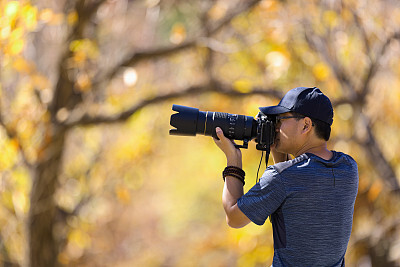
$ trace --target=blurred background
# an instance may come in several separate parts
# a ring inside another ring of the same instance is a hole
[[[351,0],[347,1],[211,0],[190,1],[174,0],[1,0],[0,7],[0,261],[5,266],[270,266],[273,254],[272,232],[270,222],[260,227],[253,224],[238,230],[227,227],[221,201],[223,184],[221,173],[226,164],[224,155],[208,136],[180,137],[168,135],[172,103],[208,110],[255,116],[260,106],[275,105],[288,90],[300,86],[317,86],[332,99],[335,113],[330,149],[348,153],[358,161],[360,180],[351,238],[346,256],[347,266],[400,266],[400,210],[399,193],[400,158],[396,153],[400,148],[399,130],[400,126],[400,2],[396,0]],[[243,153],[247,181],[245,191],[255,184],[257,168],[261,155],[253,142]]]

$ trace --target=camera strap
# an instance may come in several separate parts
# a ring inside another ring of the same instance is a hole
[[[261,154],[260,162],[259,163],[257,172],[256,183],[258,183],[260,181],[259,176],[259,172],[262,161],[264,154],[264,149]],[[266,169],[268,166],[268,162],[270,151],[271,150],[267,150],[266,152],[265,163]]]
[[[256,179],[256,183],[260,182],[259,181],[259,172],[260,168],[264,153],[264,151],[262,151],[261,156],[261,157],[258,167]]]

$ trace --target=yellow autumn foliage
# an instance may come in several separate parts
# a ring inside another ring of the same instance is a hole
[[[140,3],[133,1],[104,1],[87,21],[80,18],[95,1],[86,1],[79,11],[69,2],[65,7],[56,1],[50,6],[46,1],[0,1],[0,205],[0,239],[4,248],[0,251],[0,265],[28,266],[31,194],[46,172],[57,173],[56,191],[39,206],[44,213],[53,199],[56,204],[53,229],[48,229],[60,243],[56,260],[62,266],[270,266],[273,258],[272,228],[269,222],[260,227],[252,224],[242,229],[230,229],[226,224],[221,198],[223,184],[221,172],[227,161],[209,136],[181,137],[168,135],[172,104],[181,104],[205,110],[256,116],[259,107],[278,104],[279,95],[296,86],[318,86],[333,100],[335,116],[329,148],[351,154],[359,164],[360,183],[354,216],[353,232],[346,256],[346,265],[360,266],[368,262],[379,267],[400,263],[398,247],[400,203],[392,187],[400,175],[399,159],[400,91],[398,29],[400,8],[395,2],[373,1],[369,5],[356,1],[261,1],[247,10],[245,1],[186,2],[153,0]],[[254,186],[260,155],[252,141],[247,150],[242,150],[246,179],[245,192]],[[97,117],[102,121],[72,127],[63,124],[72,119]],[[61,161],[58,169],[38,170],[38,161]],[[61,158],[51,158],[57,151],[50,145],[63,139]],[[121,112],[136,108],[135,114],[126,119],[116,121]],[[364,84],[371,63],[375,64],[372,78]],[[62,127],[69,128],[60,139],[52,139]],[[64,107],[56,106],[58,100],[69,102]],[[56,92],[66,84],[69,90]],[[189,47],[178,48],[187,42]],[[266,168],[262,162],[260,173]],[[375,139],[367,140],[371,133]]]

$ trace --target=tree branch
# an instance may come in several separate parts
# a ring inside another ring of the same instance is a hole
[[[359,96],[363,102],[364,102],[370,90],[370,85],[372,80],[374,76],[377,72],[379,67],[380,59],[384,56],[388,49],[390,44],[393,40],[400,40],[400,31],[397,31],[388,37],[384,43],[382,45],[378,51],[377,55],[373,58],[372,55],[369,55],[371,62],[366,72],[362,88],[361,88]]]
[[[112,68],[109,72],[96,78],[93,83],[93,87],[96,87],[103,82],[112,80],[121,69],[125,67],[134,65],[141,61],[156,58],[169,56],[173,54],[192,47],[196,46],[198,39],[192,39],[186,41],[179,45],[168,47],[161,47],[155,48],[139,51],[137,51],[132,54],[125,60],[121,62],[116,66]]]
[[[117,115],[111,116],[99,116],[93,117],[86,114],[76,114],[81,112],[76,110],[72,112],[72,116],[64,122],[60,124],[70,127],[77,125],[84,125],[98,123],[110,123],[123,121],[146,105],[161,102],[173,98],[189,95],[194,95],[217,90],[211,90],[209,84],[199,86],[194,86],[187,88],[181,92],[177,92],[166,95],[162,95],[149,100],[145,100],[125,111]],[[155,48],[134,52],[125,60],[121,62],[107,73],[103,75],[99,75],[94,80],[93,87],[99,86],[101,84],[114,78],[121,68],[134,65],[145,60],[168,56],[186,49],[198,46],[204,46],[206,39],[202,36],[198,36],[189,40],[188,40],[179,45],[167,47]],[[226,25],[230,23],[232,19],[255,6],[261,0],[253,0],[251,1],[244,1],[244,3],[236,7],[223,18],[213,25],[207,25],[206,28],[207,36],[214,34]],[[232,96],[239,93],[232,90],[228,93],[220,89],[220,94],[228,94]],[[259,90],[257,88],[252,94],[258,94]]]
[[[355,88],[351,79],[342,68],[335,58],[332,57],[328,51],[326,46],[327,42],[323,37],[317,35],[310,31],[311,27],[306,24],[305,22],[304,27],[305,38],[309,46],[318,52],[321,56],[328,64],[331,68],[336,78],[348,91],[351,95],[351,100],[356,102],[357,95],[354,89]]]
[[[85,0],[76,1],[74,8],[78,15],[78,21],[71,30],[67,38],[67,44],[62,52],[58,68],[58,79],[55,88],[53,98],[49,106],[49,110],[54,121],[56,114],[60,108],[67,107],[71,109],[77,105],[82,100],[79,92],[74,92],[74,84],[67,74],[67,61],[72,56],[72,52],[69,47],[69,43],[74,40],[83,39],[83,31],[86,25],[97,11],[98,9],[106,0],[97,0],[88,5],[85,5]]]
[[[142,61],[159,57],[165,57],[189,48],[192,48],[198,46],[202,46],[204,43],[204,39],[202,35],[200,35],[185,41],[180,45],[164,47],[153,48],[145,50],[133,52],[127,59],[121,62],[115,66],[105,74],[99,74],[93,83],[94,88],[106,81],[112,80],[115,76],[121,69],[125,67],[134,65]],[[200,32],[204,32],[206,31],[208,36],[211,36],[216,33],[222,28],[228,24],[237,16],[244,12],[249,10],[257,4],[261,0],[254,0],[250,1],[244,1],[244,4],[240,5],[235,8],[223,18],[217,22],[213,25],[209,25],[206,29],[201,30]]]
[[[150,99],[145,99],[122,112],[114,115],[90,115],[86,113],[77,114],[73,114],[65,121],[59,123],[67,127],[90,125],[102,123],[118,123],[124,121],[137,112],[147,106],[167,101],[176,98],[192,96],[213,92],[232,97],[241,97],[253,95],[259,95],[270,96],[279,99],[283,96],[282,92],[272,88],[268,89],[262,88],[255,88],[251,91],[247,92],[243,92],[235,91],[231,86],[220,84],[214,82],[201,85],[191,86],[178,92],[169,93],[169,94],[160,95]]]
[[[378,50],[376,55],[373,54],[366,30],[363,25],[360,17],[355,10],[350,10],[354,19],[356,27],[358,28],[361,34],[361,38],[363,42],[365,47],[366,53],[370,61],[370,63],[367,69],[362,83],[362,87],[359,94],[359,100],[362,104],[364,102],[370,90],[370,85],[373,78],[377,72],[379,67],[380,60],[386,52],[391,42],[396,39],[400,39],[400,31],[398,31],[389,36],[386,40]]]
[[[385,157],[374,135],[371,123],[368,117],[360,113],[360,118],[366,130],[366,135],[362,137],[355,137],[355,139],[360,145],[366,149],[367,155],[370,159],[378,173],[380,173],[383,180],[385,180],[394,193],[399,194],[400,192],[400,186],[395,171]]]
[[[74,40],[83,35],[83,30],[86,25],[88,22],[98,10],[101,5],[107,1],[108,0],[98,0],[91,3],[87,5],[85,5],[86,0],[81,0],[76,2],[75,6],[75,10],[77,13],[78,17],[78,21],[74,26],[69,35],[68,40],[70,42]]]
[[[360,17],[355,10],[351,9],[350,11],[354,19],[356,27],[360,30],[362,39],[363,40],[366,51],[366,54],[371,57],[371,51],[370,44],[368,38],[368,36],[362,23]]]
[[[262,0],[252,0],[250,1],[245,1],[240,5],[236,7],[233,11],[220,20],[219,22],[214,25],[210,25],[210,35],[217,32],[218,31],[223,27],[231,22],[231,20],[235,18],[237,16],[251,9],[252,8]]]

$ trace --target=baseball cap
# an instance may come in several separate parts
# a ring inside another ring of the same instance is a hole
[[[315,87],[297,87],[287,92],[286,94],[276,106],[260,107],[260,111],[266,115],[276,115],[288,112],[295,112],[311,118],[317,119],[332,125],[333,121],[333,110],[331,102],[328,97],[321,92],[319,88]]]

